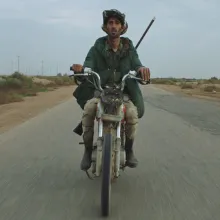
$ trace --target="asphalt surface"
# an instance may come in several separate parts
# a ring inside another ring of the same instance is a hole
[[[112,211],[109,219],[119,220],[123,219],[132,220],[220,220],[220,105],[213,102],[176,95],[151,86],[144,88],[146,111],[144,118],[140,122],[135,147],[140,166],[136,169],[126,169],[112,188]],[[80,137],[72,133],[72,129],[78,122],[82,114],[74,99],[53,108],[0,136],[0,220],[68,220],[101,219],[100,214],[100,178],[93,181],[88,179],[84,172],[80,171],[79,166],[83,150],[82,146],[78,144]]]

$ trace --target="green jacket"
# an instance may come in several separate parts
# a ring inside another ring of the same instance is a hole
[[[114,78],[115,81],[119,81],[126,74],[131,70],[136,70],[142,66],[135,48],[134,47],[132,42],[129,38],[121,37],[121,46],[119,52],[113,57],[109,50],[107,43],[107,36],[103,36],[105,37],[98,38],[95,43],[90,49],[87,55],[83,66],[91,69],[99,74],[101,79],[102,85],[104,85],[110,81],[113,77],[114,73],[113,73],[116,68],[116,79]],[[141,118],[144,114],[144,103],[142,94],[137,81],[133,79],[127,79],[126,82],[125,90],[138,110],[138,117]],[[94,93],[95,89],[93,85],[89,82],[80,80],[80,77],[77,79],[83,82],[76,88],[73,94],[81,108],[83,109],[86,102],[90,99],[94,97]]]

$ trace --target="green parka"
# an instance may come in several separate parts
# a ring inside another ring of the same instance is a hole
[[[94,45],[90,49],[87,55],[83,66],[91,69],[99,74],[101,79],[102,85],[104,85],[110,81],[114,76],[113,80],[117,81],[121,80],[123,76],[131,70],[136,70],[143,66],[139,59],[138,55],[134,47],[132,42],[129,38],[121,37],[121,41],[119,53],[113,57],[110,52],[107,42],[107,36],[104,36],[97,39]],[[125,90],[138,110],[138,117],[141,118],[144,114],[144,103],[142,94],[137,81],[133,79],[127,79],[126,82]],[[83,109],[86,102],[90,99],[94,97],[94,93],[95,89],[91,83],[87,81],[83,81],[76,89],[73,94],[81,108]],[[114,70],[116,69],[116,78],[115,80]]]

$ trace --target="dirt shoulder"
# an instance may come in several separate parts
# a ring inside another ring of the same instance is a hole
[[[172,85],[158,84],[154,84],[154,86],[171,92],[184,94],[188,96],[204,99],[216,101],[220,101],[220,92],[205,92],[200,89],[201,88],[197,88],[189,89],[191,88],[185,89],[181,89],[181,87],[176,85]]]
[[[44,92],[40,92],[37,96],[27,97],[24,98],[24,101],[20,102],[16,102],[3,105],[0,105],[0,134],[6,131],[7,131],[17,125],[24,122],[29,119],[35,116],[49,108],[51,108],[56,105],[61,103],[71,98],[74,98],[72,94],[75,88],[75,86],[64,86],[66,87],[61,87],[53,91]]]

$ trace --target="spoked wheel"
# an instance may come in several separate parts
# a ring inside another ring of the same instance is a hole
[[[104,137],[103,153],[102,170],[102,176],[101,195],[101,206],[102,216],[108,216],[110,211],[110,206],[111,188],[111,173],[112,149],[112,137],[111,133],[107,133]]]

